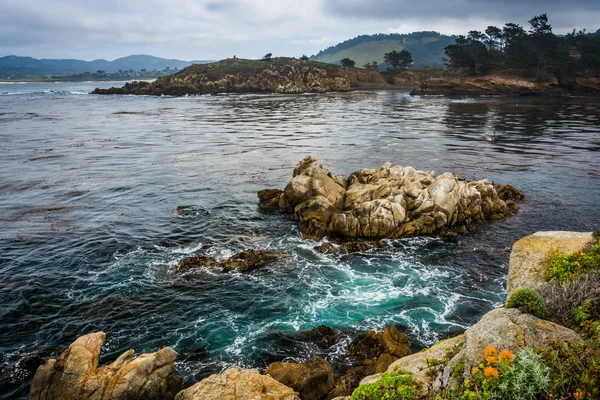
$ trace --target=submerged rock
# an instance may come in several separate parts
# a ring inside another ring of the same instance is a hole
[[[239,272],[248,272],[253,270],[279,261],[285,254],[284,252],[269,250],[245,250],[235,254],[231,257],[226,259],[220,260],[207,256],[195,256],[182,259],[175,268],[177,272],[186,272],[194,269],[203,267],[214,268],[220,268],[225,272],[230,272],[236,270]]]
[[[384,241],[354,241],[350,242],[343,242],[337,247],[331,243],[326,242],[319,246],[315,246],[313,250],[326,254],[349,254],[363,252],[370,250],[377,249],[385,248],[386,246]]]
[[[261,375],[256,369],[243,369],[236,366],[231,366],[222,373],[209,376],[191,387],[178,393],[175,399],[178,400],[250,400],[300,400],[300,398],[294,390],[278,382],[274,379],[267,375]]]
[[[503,219],[514,214],[519,209],[514,201],[523,199],[523,194],[510,185],[491,184],[487,180],[467,181],[447,172],[437,177],[434,171],[418,171],[411,167],[393,166],[388,162],[378,169],[362,169],[352,174],[345,180],[326,171],[317,159],[307,156],[294,170],[293,177],[281,194],[273,189],[259,192],[260,208],[275,210],[275,197],[281,211],[288,212],[292,210],[305,239],[319,240],[326,236],[347,240],[397,238],[431,234],[446,234],[451,231],[464,233],[474,224],[487,220]],[[328,246],[326,252],[333,252]]]
[[[335,344],[339,336],[339,331],[330,328],[324,325],[322,325],[310,331],[301,332],[300,337],[304,340],[309,341],[315,343],[319,347],[323,349],[329,348],[334,344]]]
[[[265,373],[274,379],[298,392],[302,400],[319,400],[325,398],[334,386],[334,375],[333,370],[329,362],[318,356],[313,356],[312,358],[300,364],[296,363],[280,362],[276,362],[269,365]]]
[[[175,375],[175,361],[177,353],[168,347],[151,354],[143,354],[133,359],[133,350],[126,351],[111,364],[98,366],[98,358],[106,336],[102,331],[80,337],[57,359],[49,360],[38,369],[32,382],[30,392],[31,400],[85,400],[89,399],[102,400],[166,400],[173,399],[182,386],[182,380]]]
[[[366,376],[385,371],[389,365],[399,358],[404,357],[411,354],[411,346],[408,337],[403,333],[397,330],[397,326],[393,325],[378,333],[371,331],[362,334],[355,338],[348,348],[347,356],[354,361],[353,365],[347,370],[343,376],[338,379],[334,388],[329,394],[330,398],[341,396],[349,396],[359,384]]]

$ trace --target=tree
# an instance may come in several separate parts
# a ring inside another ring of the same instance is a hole
[[[347,67],[354,67],[356,63],[355,62],[355,61],[348,58],[342,58],[344,59],[340,60],[341,65]]]
[[[268,53],[260,60],[265,61],[271,61],[272,55],[272,53]]]
[[[457,71],[464,71],[470,74],[484,74],[488,72],[491,67],[492,61],[487,48],[481,41],[473,39],[478,35],[472,35],[470,31],[470,37],[458,36],[454,45],[446,46],[444,51],[448,58],[447,66],[451,69]]]
[[[309,59],[309,57],[305,55],[303,55],[299,58],[304,61],[308,61]]]
[[[402,50],[399,52],[394,50],[394,51],[384,54],[384,61],[392,66],[392,69],[396,70],[397,69],[405,70],[413,63],[412,54],[407,50]]]
[[[541,14],[543,15],[536,16],[529,21],[531,27],[530,32],[534,35],[544,35],[552,33],[552,27],[548,23],[548,19],[547,14]]]
[[[491,51],[495,50],[497,44],[501,51],[502,47],[502,37],[503,39],[502,31],[500,28],[493,26],[488,26],[485,31],[487,38],[486,42],[488,45],[488,50]]]
[[[373,62],[364,64],[363,67],[364,69],[369,70],[378,70],[379,68],[378,62],[374,61]]]

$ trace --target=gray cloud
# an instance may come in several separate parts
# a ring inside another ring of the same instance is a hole
[[[531,1],[515,0],[492,1],[484,0],[458,0],[454,1],[440,0],[417,1],[399,0],[327,0],[325,4],[325,10],[330,16],[363,20],[369,18],[384,21],[395,21],[418,20],[424,23],[428,21],[435,22],[442,20],[480,20],[524,23],[534,16],[547,13],[551,24],[560,29],[568,29],[588,24],[590,29],[600,27],[600,1],[594,0],[574,0],[567,2],[560,0],[535,0]],[[470,28],[465,25],[465,31]]]
[[[443,33],[455,34],[464,33],[470,29],[483,29],[490,24],[500,25],[506,22],[516,22],[526,25],[528,18],[547,11],[555,31],[565,31],[575,28],[598,29],[600,18],[600,1],[574,0],[565,5],[563,0],[534,1],[525,3],[516,0],[498,1],[468,0],[446,1],[366,0],[209,0],[179,0],[175,3],[158,0],[17,0],[0,0],[0,55],[14,54],[47,57],[114,58],[130,54],[148,53],[171,58],[194,59],[223,58],[235,54],[240,57],[258,57],[268,52],[278,55],[298,56],[304,54],[314,54],[326,47],[361,34],[398,32],[405,33],[417,30],[437,30]]]

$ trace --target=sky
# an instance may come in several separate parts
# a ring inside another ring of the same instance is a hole
[[[490,25],[502,26],[507,22],[515,22],[529,28],[527,21],[536,15],[547,13],[555,33],[566,33],[575,28],[595,31],[600,28],[600,0],[411,0],[264,0],[103,0],[0,0],[0,56],[15,55],[43,58],[113,59],[133,54],[150,54],[161,57],[188,60],[215,60],[231,57],[258,58],[268,53],[278,56],[312,55],[325,48],[362,34],[387,33],[408,33],[416,31],[432,30],[447,34],[463,34],[472,29],[483,30]]]

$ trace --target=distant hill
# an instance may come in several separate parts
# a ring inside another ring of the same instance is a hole
[[[208,60],[190,61],[185,61],[173,59],[165,59],[148,55],[134,55],[110,61],[101,59],[90,61],[86,61],[74,59],[37,59],[29,57],[12,56],[0,57],[0,79],[4,79],[9,78],[14,79],[18,78],[39,77],[48,75],[59,76],[75,75],[87,72],[95,72],[100,70],[110,73],[129,70],[138,71],[145,69],[149,71],[155,70],[164,70],[167,66],[171,69],[182,69],[192,64],[199,63],[206,63],[213,62]]]
[[[444,65],[442,58],[444,54],[443,50],[447,45],[454,44],[456,37],[445,35],[431,31],[425,31],[406,34],[385,34],[361,35],[328,48],[311,57],[311,60],[333,63],[338,63],[342,59],[347,57],[355,61],[357,66],[361,68],[364,64],[376,61],[383,64],[383,55],[394,50],[399,51],[405,49],[411,52],[414,62],[413,67],[440,67]]]

